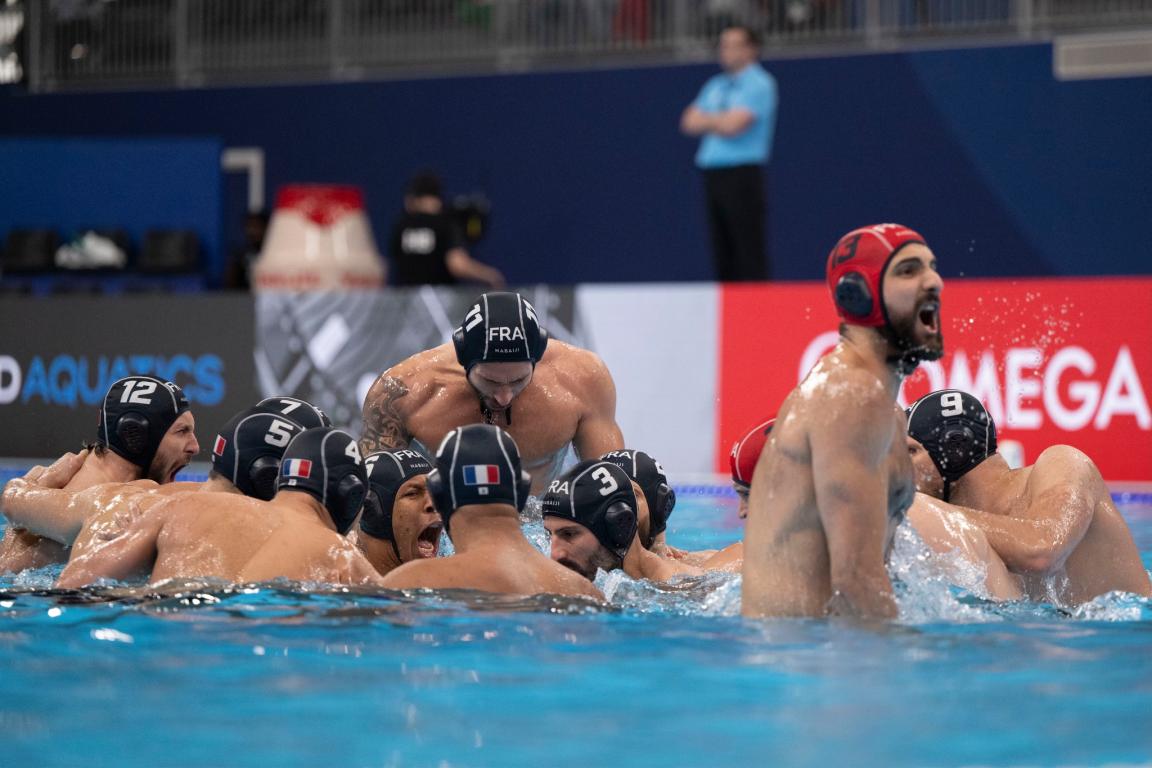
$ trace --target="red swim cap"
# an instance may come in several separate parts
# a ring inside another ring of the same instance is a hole
[[[733,483],[739,487],[746,489],[750,487],[753,473],[755,468],[775,421],[775,416],[758,424],[734,444],[730,456],[730,464]]]
[[[882,284],[884,274],[889,263],[899,250],[910,243],[925,244],[924,238],[916,232],[899,224],[879,224],[853,230],[841,238],[829,255],[826,268],[827,282],[840,317],[847,323],[870,327],[882,327],[888,324],[887,312],[883,304]]]

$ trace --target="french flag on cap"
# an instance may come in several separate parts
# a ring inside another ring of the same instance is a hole
[[[306,459],[289,459],[283,461],[281,465],[281,476],[285,477],[306,478],[310,478],[312,462]]]
[[[498,465],[465,465],[463,468],[463,476],[465,485],[473,486],[478,485],[495,485],[500,483],[500,471]]]

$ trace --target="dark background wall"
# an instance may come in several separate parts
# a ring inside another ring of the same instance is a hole
[[[678,114],[715,67],[695,66],[216,90],[30,95],[16,89],[0,90],[0,134],[12,136],[201,136],[219,139],[224,146],[261,146],[266,150],[269,192],[288,182],[341,182],[363,186],[381,248],[408,174],[426,165],[443,171],[450,193],[484,191],[494,204],[491,233],[476,253],[503,268],[514,283],[698,280],[711,277],[698,178],[690,162],[696,144],[677,133]],[[771,244],[777,279],[819,278],[827,250],[841,232],[865,223],[898,220],[921,229],[937,252],[946,276],[1149,273],[1147,226],[1152,195],[1152,77],[1059,83],[1052,75],[1050,45],[1035,45],[766,61],[780,83],[781,105],[771,178]],[[225,229],[237,237],[242,210],[241,183],[228,182]],[[17,223],[6,219],[14,190],[0,174],[0,230]]]

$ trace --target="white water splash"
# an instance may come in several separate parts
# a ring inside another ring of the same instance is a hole
[[[893,579],[899,610],[899,622],[909,624],[916,624],[943,621],[978,622],[998,621],[1002,618],[985,606],[967,604],[959,599],[964,596],[986,598],[985,571],[958,554],[941,554],[933,552],[921,539],[910,524],[906,523],[898,528],[888,570]]]

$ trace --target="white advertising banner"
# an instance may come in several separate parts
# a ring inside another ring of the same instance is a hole
[[[717,397],[719,293],[712,284],[663,285],[593,285],[577,287],[575,299],[577,323],[588,347],[600,355],[613,375],[617,390],[617,417],[628,447],[643,450],[655,457],[672,477],[682,478],[687,474],[713,472],[717,417]]]

